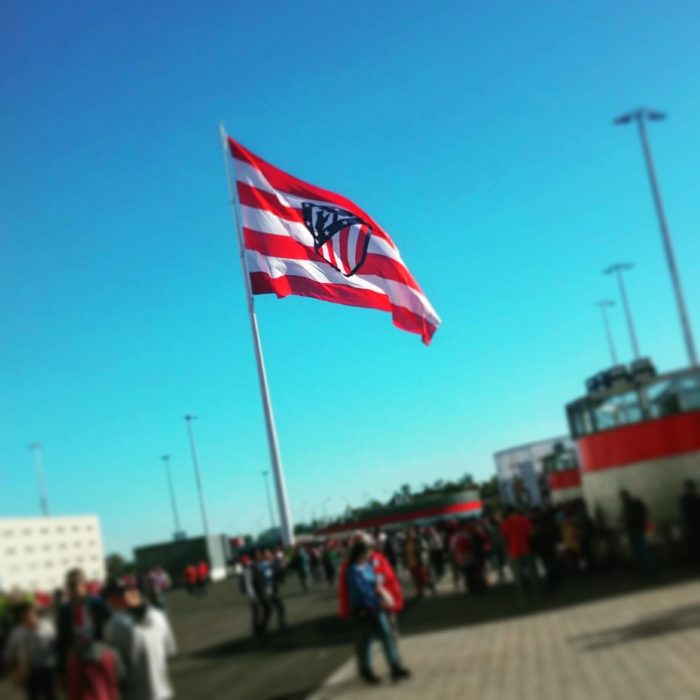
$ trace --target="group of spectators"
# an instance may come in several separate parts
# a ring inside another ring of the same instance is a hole
[[[73,568],[66,576],[65,590],[56,591],[52,601],[42,600],[39,606],[35,597],[22,597],[9,603],[2,613],[6,631],[3,647],[3,665],[5,673],[18,685],[23,687],[29,700],[53,700],[59,696],[74,700],[165,700],[174,697],[168,671],[168,658],[176,652],[175,640],[165,611],[166,593],[170,586],[169,577],[160,566],[140,579],[128,576],[108,582],[101,590],[89,585],[82,570]]]

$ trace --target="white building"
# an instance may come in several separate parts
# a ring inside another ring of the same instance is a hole
[[[544,458],[551,454],[557,445],[561,445],[565,449],[575,450],[575,445],[569,436],[563,436],[539,441],[502,450],[494,454],[497,475],[502,502],[513,506],[524,507],[538,507],[543,505]]]
[[[82,568],[88,580],[103,581],[105,576],[104,555],[99,517],[92,515],[85,516],[0,518],[0,590],[6,591],[19,590],[50,592],[63,586],[66,572],[72,568]]]

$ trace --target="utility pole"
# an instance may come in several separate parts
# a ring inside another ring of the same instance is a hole
[[[645,107],[634,110],[615,119],[613,123],[617,125],[624,125],[636,121],[638,129],[659,223],[665,253],[675,296],[687,353],[690,365],[694,367],[698,365],[698,360],[683,293],[680,277],[678,270],[670,232],[667,221],[656,174],[653,158],[646,128],[646,121],[663,121],[666,117],[665,113],[650,109]]]
[[[38,442],[34,442],[28,447],[34,454],[35,465],[39,489],[40,503],[40,507],[43,517],[49,517],[49,509],[47,493],[45,481],[42,450],[42,445]]]
[[[634,266],[629,263],[617,263],[610,266],[603,271],[604,274],[615,274],[618,284],[630,336],[634,359],[637,360],[641,358],[636,331],[627,295],[623,277],[623,271],[631,270]]]
[[[196,482],[198,490],[201,514],[205,536],[209,537],[209,526],[204,498],[200,470],[192,426],[192,422],[197,416],[187,414],[184,418],[186,422],[187,426],[191,450]]]
[[[175,493],[170,466],[170,454],[166,454],[161,458],[164,462],[171,503],[175,527],[175,533],[176,537],[181,532],[181,528]]]
[[[615,305],[615,302],[608,300],[602,300],[595,303],[600,307],[610,353],[613,365],[614,366],[618,364],[617,354],[607,312],[607,309]]]

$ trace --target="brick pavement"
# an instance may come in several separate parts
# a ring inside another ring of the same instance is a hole
[[[444,700],[474,698],[481,700],[627,700],[696,700],[700,699],[700,582],[692,581],[563,608],[474,625],[404,636],[401,641],[402,655],[415,676],[409,681],[393,687],[386,678],[386,665],[375,651],[375,668],[384,678],[383,687],[369,688],[356,679],[354,660],[343,664],[309,700],[392,699]]]

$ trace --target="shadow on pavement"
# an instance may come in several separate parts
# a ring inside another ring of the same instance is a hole
[[[684,580],[690,580],[695,572],[680,569],[670,571],[651,582],[642,579],[633,572],[627,571],[583,573],[566,579],[563,585],[557,591],[540,591],[529,594],[521,599],[512,585],[495,586],[480,595],[468,595],[462,592],[456,592],[422,600],[411,600],[400,620],[401,631],[405,634],[417,634],[458,627],[488,623],[510,618],[539,614],[596,601],[674,584]]]
[[[695,628],[700,627],[700,604],[689,606],[684,606],[656,615],[644,618],[632,624],[613,628],[592,634],[579,636],[569,640],[583,651],[595,651],[617,645],[654,637],[681,632]]]
[[[235,654],[248,653],[280,653],[295,649],[322,646],[348,645],[352,644],[352,632],[349,625],[335,616],[324,616],[290,626],[284,631],[272,631],[266,639],[262,640],[255,639],[250,636],[243,638],[232,639],[196,652],[195,656],[211,659],[225,657]]]

